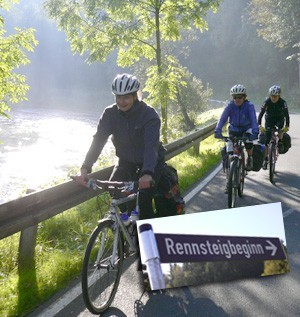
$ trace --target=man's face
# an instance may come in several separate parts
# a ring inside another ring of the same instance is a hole
[[[234,102],[237,106],[241,106],[244,102],[246,97],[245,95],[234,95],[232,96],[234,101]]]
[[[270,96],[272,103],[277,103],[280,97],[279,95],[272,95]]]
[[[125,95],[116,95],[116,101],[117,105],[120,110],[125,112],[131,109],[131,108],[137,97],[135,95],[131,94],[127,94]]]

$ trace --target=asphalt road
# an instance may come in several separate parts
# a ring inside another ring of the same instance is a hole
[[[185,287],[165,290],[161,292],[144,292],[141,280],[141,273],[136,271],[137,263],[133,258],[127,260],[116,297],[110,309],[101,316],[120,317],[126,316],[151,317],[162,316],[166,317],[185,316],[282,316],[294,317],[300,316],[300,197],[300,161],[299,157],[300,151],[300,127],[295,124],[300,121],[300,115],[291,115],[292,126],[290,132],[292,139],[292,148],[285,154],[279,157],[275,179],[275,184],[270,183],[268,177],[268,171],[250,172],[247,177],[244,190],[244,196],[237,201],[237,207],[248,206],[277,202],[281,202],[282,206],[291,273],[261,278],[247,279],[232,282],[208,284],[190,287]],[[76,316],[92,316],[84,306],[77,281],[77,288],[72,288],[59,294],[29,316],[57,317]],[[198,191],[194,197],[187,202],[187,213],[202,212],[227,208],[227,198],[223,191],[225,176],[221,170]],[[70,298],[74,299],[69,304]]]

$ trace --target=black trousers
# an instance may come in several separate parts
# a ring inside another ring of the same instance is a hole
[[[229,131],[229,135],[232,136],[240,137],[244,135],[246,132],[246,131],[239,133],[240,132],[235,132]],[[245,146],[246,150],[251,150],[253,147],[253,142],[245,142]]]
[[[265,145],[268,145],[271,139],[272,135],[272,131],[271,129],[275,126],[276,126],[280,129],[282,129],[284,125],[284,118],[276,119],[278,118],[267,118],[265,123],[265,127],[266,131],[265,134],[266,138],[265,141]]]
[[[141,165],[122,160],[120,159],[118,163],[114,168],[110,178],[111,181],[137,181],[140,177]],[[156,191],[156,186],[146,189],[140,190],[139,195],[139,202],[138,200],[140,214],[139,217],[141,219],[145,219],[156,218],[158,215],[154,211],[153,205],[153,201],[154,195]],[[161,175],[165,162],[161,161],[156,166],[153,178],[156,185],[159,182]],[[122,212],[126,212],[130,213],[135,207],[135,202],[133,201],[126,204],[119,206]]]

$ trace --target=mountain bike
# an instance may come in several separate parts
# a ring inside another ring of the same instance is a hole
[[[130,255],[135,254],[138,250],[136,228],[136,224],[132,223],[130,226],[126,226],[121,218],[121,213],[118,205],[134,200],[138,201],[138,197],[137,182],[122,182],[94,180],[90,180],[88,186],[97,191],[109,191],[111,198],[110,209],[104,219],[100,220],[90,236],[85,252],[82,269],[82,291],[85,304],[89,311],[94,314],[100,314],[109,308],[115,296],[120,280],[124,255],[124,247],[128,249]]]
[[[267,156],[268,160],[267,161],[269,165],[269,179],[272,184],[274,181],[275,168],[277,160],[279,155],[278,148],[278,142],[279,138],[278,133],[280,132],[280,128],[279,130],[276,126],[268,129],[271,129],[271,137],[270,141],[268,145],[268,149]]]
[[[244,136],[240,137],[236,136],[231,136],[227,137],[223,137],[223,140],[227,143],[232,141],[232,149],[227,149],[227,156],[224,165],[228,187],[228,208],[235,208],[237,196],[242,197],[244,188],[244,181],[247,174],[246,167],[245,151],[245,147],[244,143],[248,138]]]

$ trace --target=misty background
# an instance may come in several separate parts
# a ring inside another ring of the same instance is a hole
[[[230,87],[239,82],[246,86],[249,99],[259,107],[267,95],[269,87],[274,84],[282,85],[283,96],[289,103],[289,93],[295,90],[298,85],[298,67],[296,61],[287,61],[285,57],[292,53],[285,50],[280,50],[273,45],[258,37],[255,26],[250,23],[247,13],[248,0],[235,1],[231,0],[225,0],[219,8],[217,13],[209,13],[207,17],[209,29],[203,33],[195,30],[196,40],[188,43],[188,54],[179,56],[181,63],[185,66],[197,77],[201,79],[204,85],[208,84],[213,90],[213,99],[228,100]],[[89,66],[85,61],[84,56],[73,55],[63,31],[58,31],[56,23],[48,18],[42,7],[43,0],[21,0],[19,5],[14,5],[9,13],[4,13],[5,27],[9,33],[13,31],[14,26],[36,29],[36,38],[40,42],[33,53],[28,54],[32,63],[21,68],[20,72],[27,76],[27,81],[31,88],[28,94],[29,101],[20,104],[26,107],[36,107],[77,111],[100,111],[114,101],[111,91],[111,83],[116,74],[122,72],[131,70],[116,67],[116,54],[112,54],[105,63],[95,63]],[[182,46],[187,44],[178,42],[178,52],[182,50]]]

